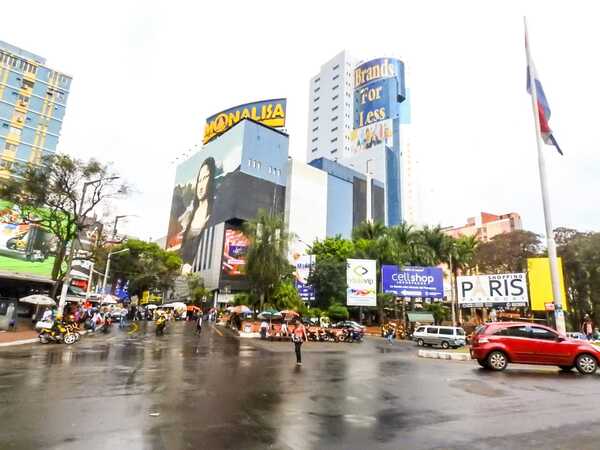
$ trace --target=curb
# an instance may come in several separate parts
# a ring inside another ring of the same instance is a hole
[[[418,350],[418,357],[434,359],[439,359],[461,361],[467,361],[471,360],[470,354],[466,353],[456,353],[440,351],[430,350]]]
[[[33,339],[18,340],[4,343],[0,343],[0,348],[5,347],[21,345],[29,344],[38,342],[38,338],[31,338]]]

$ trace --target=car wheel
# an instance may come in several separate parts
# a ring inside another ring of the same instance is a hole
[[[492,369],[497,371],[501,371],[505,369],[508,363],[506,355],[501,351],[492,351],[488,356],[486,361],[488,367]]]
[[[571,365],[569,366],[562,365],[558,367],[560,368],[560,370],[565,372],[569,372],[575,367]]]
[[[418,339],[417,341],[417,345],[421,347],[425,346],[424,345],[424,343],[423,339]]]
[[[477,359],[478,364],[482,367],[487,369],[488,368],[487,361],[486,359]]]
[[[441,344],[441,347],[444,349],[448,349],[450,346],[448,342],[447,341],[443,341]]]
[[[577,357],[576,362],[576,367],[579,372],[584,375],[590,375],[596,372],[598,363],[596,359],[592,356],[588,354],[582,354]]]

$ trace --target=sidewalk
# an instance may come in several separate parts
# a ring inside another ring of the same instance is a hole
[[[24,331],[8,332],[0,332],[0,347],[4,347],[13,345],[17,345],[33,343],[38,341],[38,332],[34,330],[22,330]]]

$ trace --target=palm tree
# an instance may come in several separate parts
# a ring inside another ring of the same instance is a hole
[[[365,221],[352,230],[352,241],[358,241],[359,239],[376,240],[381,238],[386,234],[386,229],[385,225],[380,222],[375,222]]]
[[[286,232],[282,216],[269,214],[266,210],[259,210],[255,219],[245,223],[244,230],[250,241],[250,245],[247,253],[246,272],[249,283],[259,299],[260,310],[262,310],[264,303],[268,302],[271,294],[285,276],[291,272],[287,257],[287,247],[291,236]]]
[[[426,265],[434,266],[444,262],[448,263],[452,245],[452,238],[447,235],[442,231],[439,225],[432,228],[425,226],[420,232],[424,245],[427,247],[429,260]]]

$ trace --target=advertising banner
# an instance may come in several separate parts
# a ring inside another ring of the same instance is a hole
[[[502,307],[506,308],[525,307],[529,305],[526,278],[524,273],[509,273],[507,274],[479,275],[473,276],[461,276],[457,277],[457,284],[458,302],[460,307]]]
[[[444,297],[443,278],[443,272],[441,268],[435,267],[400,267],[393,265],[383,265],[381,270],[383,291],[385,293],[392,293],[397,296],[406,297],[431,298],[437,298],[441,299]]]
[[[292,262],[295,268],[294,273],[294,282],[299,294],[303,301],[315,301],[315,292],[314,287],[307,282],[309,276],[314,266],[314,255],[296,255]]]
[[[350,134],[351,146],[351,150],[350,157],[380,145],[384,145],[390,149],[393,145],[393,135],[392,120],[386,120],[352,130]]]
[[[225,233],[223,254],[222,267],[222,272],[225,277],[238,277],[245,274],[246,256],[248,248],[250,244],[249,239],[245,236],[241,230],[233,229],[226,229]]]
[[[51,276],[57,244],[56,238],[39,225],[23,220],[19,207],[9,202],[0,200],[0,271],[16,273],[23,273],[47,277]]]
[[[376,261],[364,259],[347,259],[347,306],[376,306]]]
[[[549,258],[528,258],[527,262],[529,289],[531,300],[531,310],[536,311],[554,311],[554,297],[552,292],[552,288],[549,261]],[[568,310],[568,305],[566,299],[565,287],[562,264],[562,258],[558,257],[558,267],[560,286],[562,310]]]
[[[286,116],[286,98],[280,98],[249,103],[236,106],[218,113],[208,118],[205,126],[203,143],[205,144],[212,139],[228,130],[243,119],[248,118],[273,128],[284,127]]]

